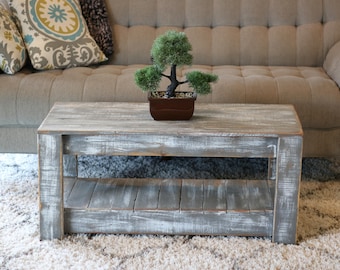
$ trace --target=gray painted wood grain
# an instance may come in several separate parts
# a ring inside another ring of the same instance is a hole
[[[64,232],[144,233],[185,234],[258,235],[272,237],[272,241],[295,244],[302,151],[302,128],[292,105],[197,104],[194,116],[191,121],[153,121],[148,112],[148,104],[130,103],[56,103],[38,130],[39,157],[40,227],[41,239],[63,238]],[[163,179],[77,179],[76,156],[80,154],[93,155],[189,156],[214,157],[265,157],[269,159],[268,180],[256,181],[243,180]],[[63,172],[72,178],[64,178]]]
[[[61,135],[45,135],[41,134],[38,135],[39,171],[39,201],[40,223],[40,227],[41,239],[45,239],[62,238],[64,231],[64,212],[63,202],[64,198],[63,181],[63,163],[61,147]]]

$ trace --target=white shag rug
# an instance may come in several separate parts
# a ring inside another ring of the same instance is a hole
[[[37,155],[27,155],[0,154],[0,270],[29,269],[176,269],[302,269],[329,270],[340,269],[340,195],[339,160],[324,161],[316,159],[304,162],[303,180],[301,184],[300,206],[298,224],[298,245],[277,244],[263,238],[180,236],[136,235],[102,235],[76,234],[67,236],[64,240],[39,241],[38,188]],[[115,162],[113,166],[109,159],[92,160],[85,158],[80,160],[80,173],[87,176],[93,174],[87,169],[89,164],[96,169],[104,169],[100,175],[128,172],[129,167],[145,174],[145,166],[153,160],[137,158],[133,160],[124,158]],[[240,174],[244,171],[250,173],[263,166],[263,162],[251,161],[249,165],[239,162],[225,165],[228,175]],[[204,177],[215,173],[222,168],[220,159],[212,163],[215,168],[210,168],[206,161],[194,159],[193,170]],[[155,160],[165,171],[174,170],[178,161],[179,160]],[[183,173],[194,173],[187,171]]]

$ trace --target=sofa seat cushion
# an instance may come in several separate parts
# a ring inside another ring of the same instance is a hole
[[[214,74],[221,75],[218,82],[215,86],[210,101],[215,102],[245,103],[284,104],[293,104],[299,116],[304,128],[339,128],[340,124],[339,106],[340,102],[339,88],[336,84],[325,72],[321,67],[294,67],[272,66],[268,67],[264,66],[220,66],[214,68]]]
[[[251,66],[193,66],[178,69],[178,78],[183,79],[186,72],[193,69],[213,73],[219,75],[219,80],[212,86],[213,92],[206,96],[198,96],[198,102],[234,103],[294,104],[304,128],[328,129],[339,128],[340,118],[338,105],[340,96],[338,87],[320,67],[303,67]],[[52,70],[33,73],[29,70],[24,70],[16,75],[12,76],[1,75],[0,96],[0,125],[19,125],[38,126],[44,118],[53,104],[58,101],[123,102],[147,102],[147,94],[142,92],[134,83],[134,72],[144,65],[117,66],[113,65],[104,65],[97,67],[79,67],[62,70]],[[161,83],[161,88],[165,89],[169,81],[165,78]],[[180,87],[185,90],[188,86],[184,84]]]

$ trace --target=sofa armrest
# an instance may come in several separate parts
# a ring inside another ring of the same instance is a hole
[[[340,88],[340,41],[336,43],[329,51],[324,62],[323,67],[324,69],[327,73],[337,84]]]

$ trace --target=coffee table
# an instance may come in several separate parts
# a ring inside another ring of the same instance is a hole
[[[217,104],[196,104],[194,116],[190,121],[154,121],[148,113],[148,103],[56,103],[38,129],[39,178],[40,232],[41,239],[63,238],[64,233],[101,233],[215,235],[261,236],[271,237],[272,241],[284,243],[295,243],[297,221],[302,154],[303,132],[297,115],[292,105]],[[75,158],[79,155],[175,156],[194,157],[253,157],[268,158],[268,179],[262,180],[195,179],[80,179],[77,175],[77,163]]]

